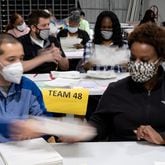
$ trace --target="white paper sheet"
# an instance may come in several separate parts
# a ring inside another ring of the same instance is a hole
[[[94,64],[99,65],[108,65],[113,66],[119,64],[124,64],[128,62],[129,60],[130,54],[128,49],[121,48],[115,47],[110,47],[102,45],[95,45],[95,49],[93,55],[89,60],[90,61]]]
[[[34,127],[36,131],[47,134],[59,136],[70,137],[78,137],[83,139],[84,140],[88,140],[96,135],[96,131],[95,129],[91,127],[86,125],[86,123],[84,123],[80,120],[72,120],[66,121],[68,120],[62,121],[60,121],[53,118],[39,117],[33,117],[33,119],[37,122],[34,122],[33,129]]]
[[[27,140],[23,141],[15,142],[4,143],[0,144],[0,151],[7,163],[7,165],[49,165],[62,165],[62,158],[45,140],[41,138],[36,138],[38,139]]]
[[[67,36],[69,37],[61,37],[60,39],[61,45],[64,51],[73,51],[77,49],[73,46],[76,44],[80,44],[82,40],[83,39],[75,37],[71,37]]]
[[[156,165],[165,165],[165,162],[161,162],[157,161],[153,164]]]
[[[92,80],[84,80],[86,81],[81,81],[74,87],[80,87],[89,89],[93,89],[91,88],[95,89],[99,88],[98,84],[96,83]]]
[[[80,73],[81,72],[75,71],[53,71],[51,72],[54,77],[57,78],[64,78],[77,79],[81,78]]]
[[[52,76],[48,73],[44,73],[46,74],[24,74],[24,76],[32,80],[33,81],[37,82],[38,81],[49,81],[53,79],[53,77],[50,77]]]
[[[73,49],[75,50],[70,51],[72,50],[68,51],[65,51],[65,54],[68,59],[79,59],[83,58],[84,50],[85,49]]]
[[[87,76],[89,77],[103,79],[112,79],[117,77],[117,76],[114,71],[96,71],[91,70],[87,71]]]
[[[44,85],[52,87],[63,87],[70,88],[76,84],[77,84],[79,80],[73,79],[68,79],[60,78],[56,78],[55,80],[44,82]]]

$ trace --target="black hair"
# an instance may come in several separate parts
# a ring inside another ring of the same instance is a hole
[[[119,47],[123,46],[122,33],[120,23],[117,16],[116,15],[116,14],[111,11],[104,11],[100,13],[97,18],[94,30],[94,37],[93,42],[96,44],[101,44],[104,39],[101,34],[101,24],[103,19],[107,17],[111,19],[112,23],[113,34],[111,40],[112,38],[112,41],[114,45],[118,45]]]
[[[16,21],[21,15],[17,13],[13,13],[10,18],[9,23],[6,27],[5,31],[7,32],[9,30],[14,28],[14,25]]]
[[[29,28],[31,25],[37,25],[39,22],[39,18],[46,18],[44,19],[50,18],[50,14],[43,10],[35,10],[37,11],[33,11],[29,16],[28,21]]]
[[[165,21],[163,21],[162,23],[162,27],[163,25],[165,28]]]
[[[74,10],[76,11],[72,11],[70,17],[69,16],[69,21],[77,23],[81,22],[80,21],[80,14],[79,10]]]
[[[154,11],[150,9],[146,10],[146,11],[143,18],[140,22],[140,24],[146,23],[149,22],[155,23],[155,16],[156,18]]]
[[[85,18],[85,12],[84,11],[80,11],[80,16],[84,16]]]

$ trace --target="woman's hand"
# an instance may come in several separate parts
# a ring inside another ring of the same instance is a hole
[[[141,126],[136,129],[138,130],[134,130],[134,133],[136,133],[137,137],[138,140],[143,139],[151,143],[158,144],[165,144],[165,141],[158,132],[149,125],[141,125]]]
[[[74,44],[74,47],[77,49],[81,49],[85,47],[81,44]]]

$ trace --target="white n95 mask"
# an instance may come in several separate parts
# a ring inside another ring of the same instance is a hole
[[[44,29],[40,30],[40,31],[39,35],[41,39],[46,40],[48,39],[50,33],[50,29]]]
[[[21,62],[16,62],[18,63],[8,64],[10,65],[3,66],[2,71],[1,69],[0,73],[6,81],[11,82],[18,84],[20,83],[23,73],[23,67]]]
[[[21,32],[23,32],[26,28],[26,23],[25,22],[21,25],[19,25],[16,27],[18,31],[19,30]]]

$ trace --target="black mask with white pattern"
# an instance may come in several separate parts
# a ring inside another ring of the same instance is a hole
[[[158,64],[157,66],[157,61],[155,62],[142,62],[130,61],[128,65],[128,69],[133,80],[133,81],[137,82],[142,83],[146,82],[152,78],[153,78],[153,77],[157,72]]]

